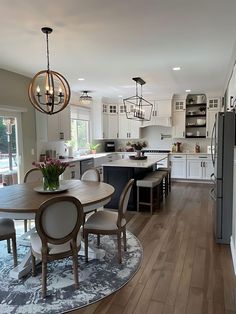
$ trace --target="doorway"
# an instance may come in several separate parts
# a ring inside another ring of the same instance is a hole
[[[16,184],[20,182],[23,171],[21,163],[22,155],[22,139],[21,118],[21,114],[14,112],[8,112],[0,110],[0,186]]]

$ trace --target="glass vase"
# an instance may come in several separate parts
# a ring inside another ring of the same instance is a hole
[[[43,187],[44,191],[53,191],[58,190],[60,185],[59,182],[59,176],[57,177],[48,177],[44,176],[43,179]]]

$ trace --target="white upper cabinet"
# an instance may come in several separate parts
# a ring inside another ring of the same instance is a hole
[[[171,107],[172,100],[170,99],[158,99],[160,100],[150,101],[153,105],[153,109],[151,119],[150,121],[143,121],[142,124],[143,127],[150,126],[156,126],[154,125],[163,126],[171,126],[172,122],[171,118],[172,114],[172,105]]]
[[[211,138],[212,136],[212,131],[215,120],[215,116],[218,111],[220,111],[221,105],[221,98],[209,98],[207,102],[207,107],[206,124],[206,136],[207,138]]]
[[[123,105],[119,105],[119,132],[118,132],[120,140],[121,139],[138,139],[139,137],[139,130],[141,125],[140,121],[135,120],[127,119],[125,111],[125,106]]]
[[[180,100],[176,99],[178,100],[174,100],[173,103],[173,111],[184,111],[186,109],[186,105],[185,104],[186,100],[184,99],[183,101],[182,99]]]
[[[68,105],[65,109],[58,113],[53,115],[49,115],[42,113],[37,110],[35,111],[36,113],[36,128],[37,140],[40,141],[46,142],[50,141],[69,140],[71,139],[71,125],[70,112],[70,108]]]
[[[116,104],[103,104],[103,138],[106,139],[114,139],[118,138],[118,105]]]
[[[185,111],[183,110],[181,111],[177,111],[173,113],[172,133],[172,137],[175,138],[185,138],[185,122],[186,120],[185,115]]]

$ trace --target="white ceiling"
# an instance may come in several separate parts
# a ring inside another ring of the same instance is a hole
[[[0,0],[0,18],[1,22],[0,35],[0,68],[19,73],[31,77],[38,71],[46,68],[46,49],[45,36],[40,29],[44,26],[50,26],[55,30],[49,35],[50,61],[51,69],[61,72],[68,80],[73,92],[78,92],[84,89],[93,90],[93,96],[100,95],[111,97],[116,97],[120,94],[124,97],[133,95],[135,91],[132,77],[141,76],[147,83],[143,89],[143,97],[150,98],[162,97],[173,93],[184,94],[186,89],[191,89],[193,93],[200,92],[223,92],[232,64],[232,57],[235,53],[236,25],[236,0],[104,0]],[[172,71],[172,66],[181,66],[181,71]],[[78,77],[85,77],[85,82],[78,81]]]

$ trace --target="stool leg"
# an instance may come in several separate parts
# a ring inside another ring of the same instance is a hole
[[[168,175],[169,179],[168,182],[169,180],[169,191],[171,191],[171,174],[170,171]]]
[[[153,190],[154,189],[150,188],[150,206],[151,216],[153,212]]]
[[[139,185],[137,188],[137,212],[139,212]]]

